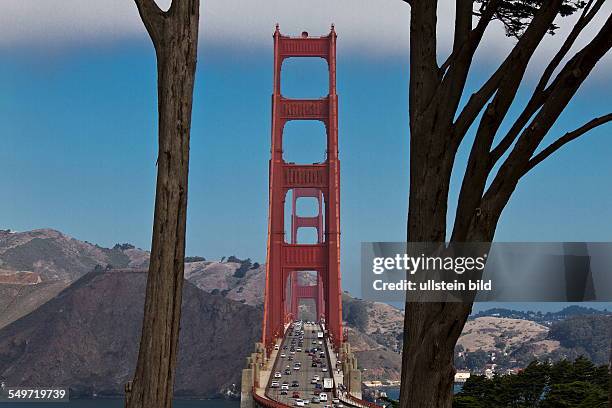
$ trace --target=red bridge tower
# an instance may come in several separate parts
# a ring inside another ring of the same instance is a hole
[[[263,329],[263,342],[268,350],[272,348],[275,340],[283,335],[285,323],[297,316],[297,305],[300,298],[315,298],[318,317],[324,317],[327,329],[336,349],[340,346],[343,337],[342,324],[340,273],[340,199],[338,145],[338,98],[336,92],[336,35],[333,25],[330,34],[324,37],[311,37],[305,32],[299,39],[281,35],[277,24],[274,36],[274,78],[272,102],[271,158],[269,172],[269,203],[265,301]],[[281,95],[281,71],[283,60],[292,57],[313,57],[326,59],[329,71],[329,94],[320,99],[288,99]],[[324,123],[327,136],[327,154],[324,162],[307,165],[301,165],[285,162],[283,158],[283,131],[286,123],[293,120],[317,120]],[[301,217],[296,214],[295,201],[301,197],[315,197],[319,204],[319,215],[312,217]],[[297,244],[297,230],[302,227],[313,227],[317,229],[317,244]],[[288,191],[292,191],[291,237],[288,242],[285,236],[285,201]],[[317,277],[315,286],[300,286],[297,281],[298,271],[316,271]]]

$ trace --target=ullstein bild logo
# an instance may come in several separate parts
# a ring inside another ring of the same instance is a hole
[[[471,291],[492,290],[492,282],[489,280],[479,280],[463,282],[456,280],[451,282],[445,281],[438,281],[431,279],[424,282],[417,282],[406,280],[402,280],[398,282],[384,282],[381,280],[374,280],[372,285],[375,291]]]

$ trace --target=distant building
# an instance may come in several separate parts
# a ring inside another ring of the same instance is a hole
[[[457,372],[454,377],[454,382],[457,383],[464,383],[469,379],[471,375],[470,372],[469,372],[459,371],[461,372]]]

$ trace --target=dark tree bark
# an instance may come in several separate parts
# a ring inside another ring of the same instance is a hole
[[[158,83],[159,139],[158,167],[151,255],[147,284],[142,334],[134,381],[126,385],[126,408],[171,408],[176,367],[184,274],[184,265],[190,132],[194,81],[197,55],[199,12],[199,0],[174,0],[169,10],[164,13],[153,0],[135,0],[141,17],[154,45],[157,59]]]
[[[535,14],[507,57],[478,91],[472,94],[463,109],[458,109],[474,54],[489,23],[494,19],[502,1],[491,0],[480,10],[478,23],[472,27],[474,1],[457,0],[454,42],[452,53],[442,65],[438,66],[436,55],[436,0],[410,0],[411,15],[409,111],[410,117],[410,185],[408,223],[408,242],[446,242],[449,236],[452,242],[489,242],[493,240],[498,220],[520,179],[542,161],[567,143],[583,135],[589,130],[612,120],[612,113],[596,118],[560,138],[538,153],[536,151],[556,120],[595,65],[612,46],[612,21],[610,17],[596,36],[561,67],[561,63],[579,34],[601,8],[604,0],[591,0],[583,10],[574,28],[557,54],[550,61],[523,112],[515,119],[509,132],[494,146],[495,137],[508,113],[532,56],[560,11],[562,0],[551,0]],[[407,303],[405,319],[400,404],[401,408],[448,408],[452,407],[454,371],[453,361],[454,348],[472,308],[472,303]],[[470,127],[475,124],[476,133],[462,183],[452,232],[447,231],[447,208],[450,179],[458,148]],[[498,172],[493,174],[494,165],[505,155]],[[490,188],[486,188],[489,177],[494,176]]]

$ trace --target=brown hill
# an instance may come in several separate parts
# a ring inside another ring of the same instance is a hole
[[[26,315],[57,295],[69,285],[66,281],[48,281],[30,285],[18,284],[0,284],[0,329],[14,321]]]
[[[75,395],[115,395],[121,393],[124,385],[131,377],[136,361],[142,316],[146,279],[146,273],[125,271],[106,271],[89,273],[33,312],[0,330],[0,379],[10,385],[47,386],[51,384],[71,387]],[[261,311],[257,308],[207,293],[186,282],[184,292],[180,353],[176,389],[177,395],[213,397],[229,389],[238,382],[245,357],[251,352],[254,343],[260,336]]]
[[[458,343],[467,351],[471,351],[482,350],[490,352],[497,350],[497,345],[501,342],[510,349],[516,348],[526,343],[540,342],[546,338],[549,328],[536,322],[519,319],[492,317],[487,316],[474,319],[467,322]],[[558,348],[558,342],[555,347],[551,344],[554,348]]]
[[[42,281],[54,280],[73,281],[94,269],[98,265],[104,268],[110,265],[121,268],[131,267],[135,268],[145,266],[148,262],[148,253],[128,245],[117,245],[113,248],[105,248],[69,237],[56,230],[48,229],[41,229],[25,232],[18,232],[0,231],[0,268],[4,274],[23,272],[33,272],[40,276]]]
[[[203,290],[212,293],[218,293],[230,299],[251,305],[258,305],[263,304],[263,300],[265,280],[265,265],[261,265],[256,263],[251,264],[250,260],[240,260],[232,256],[228,262],[205,261],[185,263],[185,278]]]

